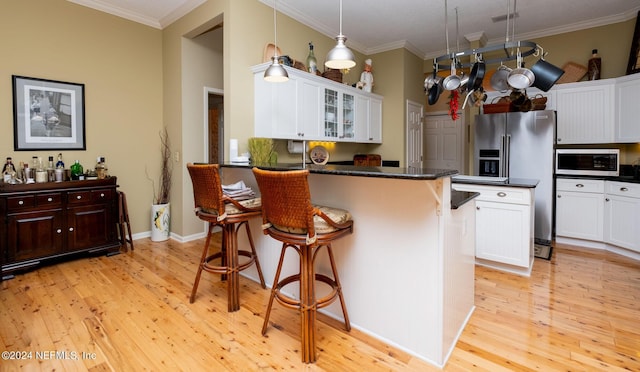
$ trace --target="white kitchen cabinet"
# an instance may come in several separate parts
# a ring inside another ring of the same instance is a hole
[[[475,254],[477,263],[529,276],[533,264],[534,242],[534,208],[535,188],[527,188],[494,186],[454,183],[452,187],[456,190],[481,193],[476,199],[476,250]]]
[[[556,236],[599,241],[603,241],[604,211],[604,180],[578,179],[556,179]]]
[[[640,74],[635,74],[616,79],[615,92],[615,111],[616,115],[615,128],[615,142],[620,143],[633,143],[640,142]]]
[[[615,119],[614,102],[615,96],[614,91],[615,79],[606,79],[590,82],[582,82],[556,85],[557,135],[557,143],[561,145],[570,144],[614,143],[614,127]]]
[[[640,184],[608,181],[606,183],[604,211],[604,238],[605,242],[611,244],[635,251],[640,253]]]
[[[264,71],[270,63],[253,66],[255,95],[254,100],[255,136],[283,139],[347,142],[382,143],[382,97],[299,70],[284,66],[289,75],[289,81],[282,83],[270,83],[263,80]]]

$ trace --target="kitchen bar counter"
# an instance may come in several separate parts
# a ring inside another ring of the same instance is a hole
[[[335,242],[333,246],[349,316],[353,327],[438,367],[444,366],[474,308],[475,201],[472,194],[452,194],[450,176],[458,172],[445,170],[407,169],[391,167],[360,167],[345,165],[307,165],[312,202],[349,210],[354,220],[354,233]],[[261,218],[250,222],[253,237],[267,284],[271,285],[279,259],[280,243],[261,233]],[[250,165],[225,164],[221,166],[223,184],[231,184],[243,180],[246,185],[259,192]],[[282,276],[298,273],[298,258],[294,253],[286,256]],[[322,252],[316,262],[317,273],[330,274],[330,265]],[[287,170],[302,169],[301,163],[259,166],[263,169]],[[320,310],[333,318],[343,318],[338,302]],[[253,266],[242,273],[256,282],[258,277]],[[246,238],[241,235],[239,245],[247,244]],[[320,285],[318,296],[324,295]],[[297,313],[291,312],[292,320]]]
[[[273,164],[257,165],[261,169],[282,171],[286,170],[309,169],[310,173],[340,175],[366,177],[394,178],[399,179],[428,180],[432,180],[457,174],[458,172],[454,170],[438,169],[403,168],[395,167],[375,167],[331,164],[325,165],[307,164],[303,167],[301,163],[281,163],[277,164]],[[251,168],[252,165],[228,163],[221,166],[232,167]]]

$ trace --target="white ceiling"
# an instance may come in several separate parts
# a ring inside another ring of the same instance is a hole
[[[513,13],[514,3],[518,16],[515,20],[515,32],[517,40],[524,40],[624,21],[635,18],[640,10],[640,0],[520,0],[447,0],[449,41],[451,51],[456,50],[456,33],[462,50],[467,47],[467,40],[477,40],[482,36],[490,44],[504,41],[506,34],[506,21],[493,22],[492,17],[507,15],[508,6]],[[445,33],[445,0],[343,0],[343,34],[348,37],[347,46],[367,55],[403,47],[424,58],[431,58],[445,53],[447,49]],[[67,0],[154,27],[162,29],[207,0]],[[339,33],[339,0],[277,0],[277,10],[332,38]],[[256,0],[272,7],[275,0]],[[456,7],[458,15],[458,26],[456,31]]]

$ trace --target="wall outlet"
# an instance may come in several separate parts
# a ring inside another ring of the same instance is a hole
[[[176,151],[174,154],[174,160],[176,163],[180,161],[180,155],[179,151]]]

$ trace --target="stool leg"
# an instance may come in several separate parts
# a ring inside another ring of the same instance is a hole
[[[266,290],[266,286],[265,282],[257,254],[248,222],[243,222],[245,225],[248,238],[253,256],[255,260],[257,270],[262,288]]]
[[[128,209],[127,205],[126,196],[123,192],[122,195],[122,199],[124,215],[124,220],[126,224],[128,235],[128,241],[131,246],[131,250],[133,251],[134,250],[134,246],[132,236],[129,217],[128,213]],[[125,242],[127,242],[126,236],[125,238]]]
[[[315,275],[313,255],[313,246],[305,245],[300,247],[301,251],[300,284],[300,300],[302,359],[303,363],[311,363],[315,362],[317,358],[316,351],[316,313],[317,307],[315,293]]]
[[[331,244],[327,244],[326,246],[328,253],[333,274],[337,286],[337,290],[343,313],[345,322],[345,327],[347,331],[350,331],[351,329],[350,323],[343,294],[342,289],[337,270],[337,268],[331,246]]]
[[[239,302],[239,284],[237,236],[234,224],[225,224],[224,226],[225,232],[224,237],[226,245],[226,258],[227,274],[228,310],[230,312],[238,311],[240,307]]]
[[[190,298],[190,303],[193,303],[195,301],[195,297],[203,268],[208,254],[210,241],[212,235],[212,231],[214,227],[214,224],[209,224],[209,229],[206,240],[201,259],[197,272],[192,291]]]
[[[272,307],[274,298],[275,298],[278,288],[278,283],[282,268],[286,250],[287,244],[283,243],[280,257],[279,262],[273,283],[268,304],[262,329],[262,336],[266,335],[266,331],[267,331],[270,314]]]

